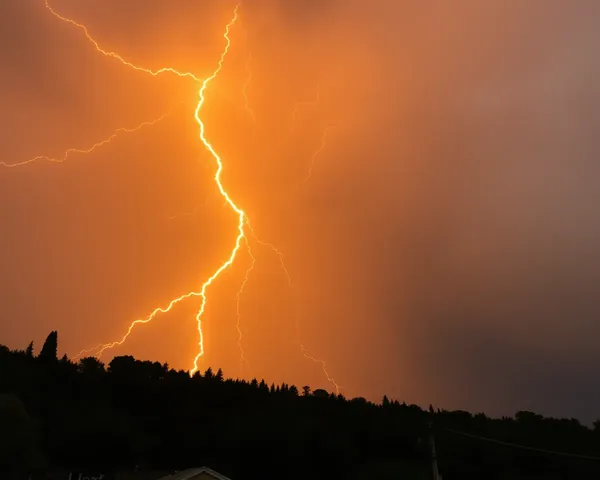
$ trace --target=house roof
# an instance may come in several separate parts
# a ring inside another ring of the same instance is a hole
[[[205,473],[211,476],[216,480],[232,480],[207,467],[202,467],[200,468],[193,468],[189,469],[170,475],[161,478],[158,480],[187,480],[192,478],[203,473]]]

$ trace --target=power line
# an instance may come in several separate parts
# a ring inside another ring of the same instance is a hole
[[[596,461],[600,461],[600,457],[597,457],[550,450],[518,444],[472,434],[451,429],[444,429],[447,431],[459,435],[479,440],[485,441],[510,447],[554,455]]]

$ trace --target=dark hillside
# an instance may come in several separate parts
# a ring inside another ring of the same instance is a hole
[[[225,379],[221,370],[192,375],[155,362],[135,360],[132,356],[115,357],[107,367],[94,358],[84,358],[78,363],[56,356],[56,337],[52,334],[37,357],[30,346],[26,351],[13,351],[0,346],[0,458],[1,478],[15,478],[29,471],[97,471],[110,472],[172,470],[206,465],[236,480],[255,479],[292,479],[309,478],[362,479],[430,478],[429,411],[385,398],[379,406],[361,398],[349,399],[319,390],[283,385],[268,385],[264,382]],[[600,430],[584,427],[576,420],[550,419],[528,412],[519,412],[515,418],[491,419],[482,414],[438,411],[433,416],[439,468],[444,479],[547,479],[600,478],[600,461],[581,456],[600,457]]]

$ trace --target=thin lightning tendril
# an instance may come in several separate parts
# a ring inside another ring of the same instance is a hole
[[[248,76],[243,88],[243,93],[245,105],[245,108],[254,123],[256,124],[256,118],[255,114],[253,110],[250,106],[248,95],[248,88],[252,80],[252,75],[251,64],[252,58],[250,53],[246,63],[245,69],[246,67],[246,72]]]
[[[315,164],[317,158],[325,148],[327,139],[328,132],[328,128],[324,128],[322,136],[320,145],[311,158],[311,162],[308,171],[307,175],[304,180],[304,183],[308,181],[312,175],[312,172],[314,168]]]
[[[133,133],[147,126],[155,125],[171,114],[171,112],[169,112],[151,121],[144,122],[133,128],[119,128],[110,136],[104,140],[96,143],[92,146],[90,148],[84,149],[71,148],[65,151],[62,157],[58,158],[54,158],[43,155],[44,156],[39,156],[20,162],[12,164],[8,164],[4,162],[0,162],[0,166],[3,166],[9,168],[19,167],[43,160],[54,163],[63,163],[72,154],[87,154],[91,153],[98,148],[103,146],[113,141],[120,133]]]
[[[248,221],[246,224],[250,232],[257,243],[270,249],[279,256],[281,266],[286,276],[289,285],[293,288],[291,277],[285,263],[283,253],[270,243],[265,242],[258,238],[253,228]],[[341,388],[331,376],[328,372],[324,361],[309,355],[301,342],[300,344],[301,352],[305,358],[315,363],[320,364],[323,372],[328,380],[335,388],[337,394],[340,394]],[[296,331],[296,335],[299,336],[299,325],[297,319],[295,325]]]
[[[301,351],[305,358],[309,359],[315,363],[321,364],[322,369],[328,380],[335,388],[338,395],[339,395],[341,390],[341,386],[337,384],[335,380],[331,377],[326,368],[326,365],[324,361],[309,355],[306,351],[305,347],[301,343],[300,345]]]
[[[327,140],[330,129],[339,125],[337,123],[326,126],[323,130],[319,147],[314,153],[311,158],[311,161],[309,167],[308,172],[302,183],[305,183],[311,178],[313,170],[314,169],[317,157],[322,153],[325,148],[327,144]]]
[[[242,343],[242,339],[243,337],[241,327],[241,317],[240,306],[241,296],[249,280],[250,274],[255,267],[256,259],[252,252],[247,237],[245,240],[248,253],[251,259],[251,264],[246,271],[244,280],[240,287],[239,291],[237,292],[236,305],[236,309],[237,319],[236,326],[238,334],[238,346],[240,350],[240,359],[243,366],[243,362],[244,363],[248,364],[244,351]]]
[[[270,249],[278,256],[280,260],[280,264],[286,276],[289,285],[291,286],[292,282],[291,277],[287,268],[285,264],[284,257],[283,253],[273,245],[269,243],[263,241],[256,235],[255,231],[249,222],[250,221],[246,221],[246,225],[250,231],[250,232],[257,243],[262,246],[266,247]]]
[[[50,5],[48,0],[44,0],[45,6],[54,16],[63,21],[77,27],[82,30],[87,38],[94,46],[96,50],[104,55],[115,59],[135,70],[147,73],[153,76],[159,75],[163,73],[173,73],[180,77],[189,77],[197,82],[201,82],[201,80],[193,74],[189,72],[182,72],[170,67],[164,67],[157,70],[153,70],[143,67],[138,66],[126,60],[117,53],[105,50],[101,48],[97,41],[90,35],[86,26],[63,16],[56,12]]]

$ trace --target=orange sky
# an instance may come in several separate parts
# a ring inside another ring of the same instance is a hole
[[[519,407],[578,416],[594,416],[600,393],[590,387],[599,359],[593,339],[598,332],[594,287],[600,275],[600,260],[595,252],[600,230],[594,207],[598,202],[595,126],[599,125],[595,57],[597,4],[583,0],[570,10],[559,2],[476,1],[434,2],[435,9],[413,2],[307,1],[265,0],[243,4],[223,70],[208,90],[203,115],[208,137],[224,161],[223,182],[234,201],[247,212],[259,237],[282,250],[293,283],[290,288],[274,252],[253,244],[257,261],[241,300],[241,325],[247,366],[241,368],[236,326],[236,295],[251,260],[243,250],[233,266],[209,290],[204,326],[206,354],[199,367],[222,367],[226,374],[332,389],[319,365],[303,357],[299,345],[325,362],[345,394],[379,400],[383,393],[410,402],[510,413]],[[43,162],[0,171],[0,217],[4,226],[0,244],[0,343],[24,348],[32,338],[39,345],[50,330],[58,329],[61,347],[72,357],[82,349],[122,337],[129,323],[203,283],[229,255],[235,239],[237,218],[218,193],[214,182],[215,162],[199,140],[194,111],[198,98],[198,84],[169,74],[154,78],[97,53],[79,29],[55,19],[38,0],[4,2],[0,8],[0,99],[0,160],[10,165],[39,155],[60,156],[69,148],[87,148],[122,127],[130,128],[173,111],[165,120],[134,133],[125,133],[88,155],[73,154],[62,164]],[[56,10],[86,25],[102,46],[152,70],[168,66],[203,77],[212,74],[224,45],[223,30],[236,3],[142,0],[91,2],[53,0]],[[193,298],[136,330],[124,345],[108,352],[164,361],[177,368],[190,368],[198,343],[194,317],[200,302]],[[307,182],[303,183],[326,127],[336,122]],[[257,123],[245,108],[244,93],[250,52],[252,77],[246,93]],[[556,380],[566,391],[549,398]],[[293,110],[300,105],[293,132]]]

